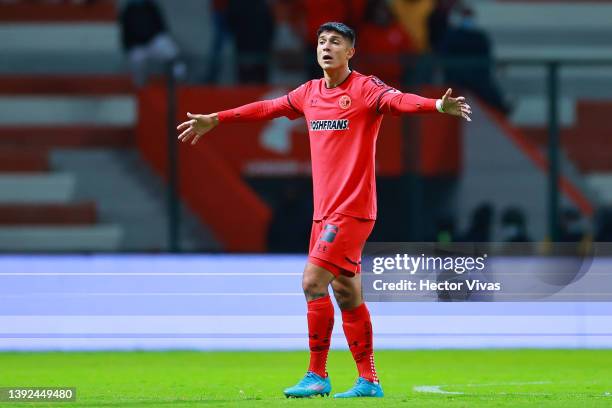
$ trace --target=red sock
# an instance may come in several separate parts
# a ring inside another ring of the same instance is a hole
[[[351,352],[356,363],[359,375],[369,381],[378,383],[378,379],[374,363],[373,350],[373,344],[372,327],[369,312],[364,302],[354,309],[342,311],[343,327],[346,338]]]
[[[310,362],[308,371],[312,371],[322,377],[327,377],[326,366],[334,320],[334,309],[329,295],[307,302],[308,311],[307,314],[309,339],[310,357]]]

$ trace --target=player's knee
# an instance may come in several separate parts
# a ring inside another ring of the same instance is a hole
[[[327,289],[327,285],[314,277],[304,276],[302,283],[302,287],[307,300],[313,300],[328,295]]]

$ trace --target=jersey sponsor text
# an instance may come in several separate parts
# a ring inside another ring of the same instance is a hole
[[[342,130],[349,130],[349,119],[335,119],[333,120],[310,120],[310,130],[313,131]]]

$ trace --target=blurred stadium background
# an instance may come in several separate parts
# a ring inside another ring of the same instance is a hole
[[[358,30],[356,70],[371,73],[405,91],[438,96],[447,85],[469,98],[475,112],[469,125],[438,116],[387,117],[378,144],[379,217],[371,241],[604,242],[612,237],[612,44],[612,1],[492,0],[452,1],[417,0],[363,1],[284,0],[76,1],[0,0],[0,336],[0,350],[207,349],[307,349],[306,325],[300,279],[308,243],[312,207],[307,134],[303,120],[222,126],[195,147],[177,146],[174,126],[188,111],[208,113],[284,93],[314,76],[313,32],[322,21],[343,20]],[[528,303],[380,303],[371,305],[378,348],[511,347],[612,347],[612,304],[605,302]],[[332,346],[346,348],[339,324]]]

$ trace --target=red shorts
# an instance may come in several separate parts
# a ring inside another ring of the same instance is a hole
[[[309,262],[328,270],[336,276],[341,274],[352,277],[361,271],[361,256],[363,248],[374,226],[374,220],[356,218],[341,214],[335,213],[319,221],[313,221],[311,233],[309,252]]]

